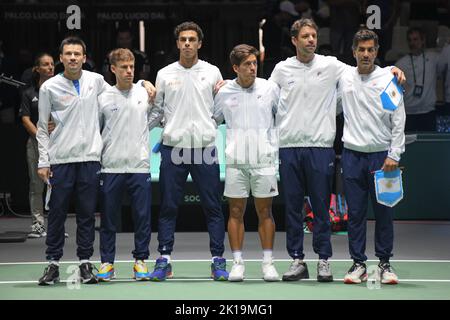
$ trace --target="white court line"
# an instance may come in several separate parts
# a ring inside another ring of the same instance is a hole
[[[390,262],[396,262],[405,263],[409,262],[414,263],[450,263],[450,260],[390,260]],[[46,262],[10,262],[0,263],[0,267],[2,265],[45,265],[49,262],[45,261]],[[211,262],[211,259],[193,259],[189,260],[181,259],[172,259],[171,262]],[[354,260],[348,259],[329,259],[330,262],[351,262]],[[60,261],[59,264],[79,264],[79,261]],[[115,263],[134,263],[134,260],[116,260]],[[292,261],[292,259],[274,259],[274,262],[288,262]],[[245,259],[245,261],[252,262],[261,262],[261,259]],[[304,259],[305,262],[317,262],[317,259]],[[96,260],[92,260],[91,263],[101,263],[101,261]],[[367,260],[367,262],[377,262],[380,260]],[[147,260],[148,263],[153,263],[154,259],[149,259],[151,260]],[[232,261],[232,259],[228,259],[228,261]]]
[[[400,284],[406,282],[419,282],[442,283],[450,283],[450,279],[399,279]],[[181,278],[179,279],[167,279],[164,281],[171,282],[173,281],[178,282],[196,282],[215,281],[210,278]],[[39,283],[35,280],[25,280],[23,281],[0,281],[0,284],[16,284]],[[110,282],[127,282],[134,283],[141,282],[139,283],[145,282],[143,281],[135,281],[132,278],[128,279],[115,279]],[[242,283],[249,281],[256,282],[266,282],[260,278],[246,278]],[[317,279],[301,279],[299,283],[307,281],[308,282],[317,282]],[[344,278],[340,279],[334,279],[334,282],[343,282]],[[73,281],[65,280],[60,280],[61,283],[67,283]],[[274,281],[275,283],[278,282],[283,283],[287,283],[289,282],[279,281]],[[150,283],[153,281],[145,281]],[[107,283],[104,284],[107,285]]]

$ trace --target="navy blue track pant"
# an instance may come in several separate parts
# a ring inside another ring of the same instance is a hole
[[[202,207],[206,218],[210,241],[210,249],[212,256],[222,256],[224,251],[225,223],[220,200],[221,196],[221,191],[219,167],[216,155],[216,151],[215,147],[199,149],[181,149],[168,146],[162,144],[161,149],[160,182],[161,198],[161,207],[159,219],[158,234],[159,245],[158,250],[161,254],[168,255],[172,253],[174,242],[174,236],[179,205],[182,199],[184,192],[184,187],[189,173],[190,173],[200,197]],[[212,163],[205,162],[205,159],[201,155],[202,153],[211,155],[214,159]],[[179,157],[191,160],[189,164],[187,161],[178,162]],[[174,162],[172,158],[172,149],[176,155],[177,161]],[[199,164],[193,164],[199,162]]]
[[[375,254],[380,260],[387,261],[392,255],[394,235],[393,224],[393,208],[388,207],[378,203],[376,199],[373,171],[380,170],[387,156],[387,151],[370,153],[365,153],[344,149],[342,157],[343,178],[344,190],[346,199],[348,206],[348,217],[349,215],[348,228],[349,249],[352,260],[363,262],[367,260],[365,253],[366,247],[366,241],[368,198],[370,193],[376,221],[375,230]]]
[[[314,213],[313,244],[314,252],[318,254],[320,259],[327,259],[332,256],[331,238],[331,227],[329,215],[330,198],[332,182],[334,171],[335,154],[333,148],[320,148],[299,147],[295,148],[280,148],[280,178],[283,191],[283,199],[285,203],[287,250],[289,255],[294,259],[304,259],[303,244],[304,235],[303,226],[303,219],[302,211],[304,204],[304,197],[307,191],[310,198],[312,209]]]
[[[151,235],[151,177],[149,173],[122,173],[118,174],[108,173],[101,174],[100,191],[100,207],[101,217],[100,240],[100,251],[102,263],[107,262],[114,263],[116,247],[116,219],[121,209],[123,192],[127,191],[130,196],[133,216],[134,228],[134,238],[135,248],[132,254],[135,259],[144,260],[149,258],[149,246]]]
[[[63,250],[65,238],[65,222],[69,208],[72,193],[75,193],[76,205],[76,213],[77,231],[76,235],[77,251],[77,255],[80,260],[90,258],[94,252],[93,245],[95,237],[95,213],[97,202],[99,180],[100,162],[80,162],[66,164],[52,165],[50,169],[52,173],[50,180],[51,187],[51,195],[49,205],[48,226],[46,242],[47,248],[46,252],[47,260],[59,260],[63,255]]]

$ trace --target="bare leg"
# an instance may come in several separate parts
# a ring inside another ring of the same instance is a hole
[[[258,230],[262,247],[263,249],[272,250],[274,241],[275,231],[275,225],[272,214],[272,197],[268,198],[255,198],[255,206],[258,217],[259,222],[258,226]]]
[[[228,234],[230,245],[232,251],[241,251],[243,244],[245,227],[244,226],[244,221],[243,219],[245,211],[247,200],[246,198],[228,198],[230,211],[228,223]]]

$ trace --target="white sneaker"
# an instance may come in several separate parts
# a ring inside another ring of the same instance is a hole
[[[380,263],[378,266],[378,270],[380,275],[381,281],[381,283],[386,284],[398,284],[399,281],[397,276],[392,269],[388,261],[384,263]]]
[[[263,279],[266,281],[279,281],[280,279],[279,275],[272,261],[268,262],[263,262],[262,265]]]
[[[245,268],[244,261],[242,260],[234,260],[233,263],[231,270],[228,277],[228,281],[235,282],[243,281],[244,277]]]

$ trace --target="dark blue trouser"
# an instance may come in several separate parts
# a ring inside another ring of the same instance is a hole
[[[220,176],[215,147],[200,149],[180,149],[162,145],[161,150],[160,180],[161,200],[161,207],[159,219],[158,234],[159,245],[158,250],[161,254],[170,254],[173,250],[174,240],[174,236],[179,205],[182,199],[184,188],[188,174],[190,173],[200,197],[201,203],[207,222],[207,227],[210,239],[210,249],[212,256],[222,256],[224,251],[225,223],[220,200],[221,194]],[[199,164],[193,164],[183,162],[179,164],[171,158],[172,150],[178,155],[183,156],[187,159],[192,159],[191,163],[194,163],[194,152],[198,155],[200,150],[210,155],[215,159],[213,164],[209,164],[201,157],[195,157]]]
[[[369,193],[372,200],[372,205],[374,209],[376,223],[375,228],[375,255],[381,260],[388,260],[392,255],[394,235],[393,224],[393,208],[379,204],[376,199],[373,171],[380,170],[387,156],[387,151],[370,153],[365,153],[344,149],[342,157],[343,178],[344,190],[346,199],[348,206],[348,234],[350,255],[353,260],[362,262],[367,260],[367,256],[365,255],[366,245],[367,214]]]
[[[127,191],[130,197],[133,215],[134,229],[134,240],[135,248],[132,254],[135,259],[143,260],[148,259],[149,253],[149,246],[151,235],[151,177],[149,173],[126,173],[120,174],[104,173],[101,176],[100,189],[100,207],[101,217],[100,240],[100,251],[102,264],[104,262],[114,263],[115,258],[116,228],[116,218],[121,210],[122,198],[124,191]]]
[[[289,255],[294,259],[304,259],[303,246],[304,233],[303,228],[303,218],[302,211],[304,204],[304,197],[306,193],[309,195],[313,212],[314,212],[313,245],[314,252],[318,254],[320,259],[327,259],[332,256],[331,237],[331,227],[329,215],[329,211],[332,180],[334,169],[335,154],[333,148],[320,148],[299,147],[295,148],[280,148],[280,178],[283,191],[283,199],[285,203],[286,227],[287,249]]]
[[[77,231],[76,235],[77,251],[77,255],[80,260],[90,258],[94,252],[93,245],[95,237],[95,213],[97,202],[100,162],[80,162],[66,164],[52,165],[50,169],[52,173],[50,180],[51,186],[51,195],[49,205],[48,226],[46,242],[47,248],[46,252],[47,260],[59,260],[63,255],[63,250],[65,238],[64,234],[65,230],[64,226],[70,203],[72,193],[75,192],[76,206],[76,213]]]

